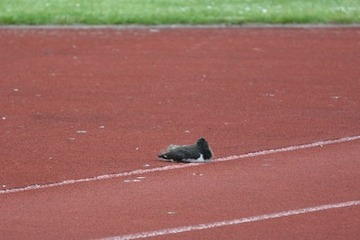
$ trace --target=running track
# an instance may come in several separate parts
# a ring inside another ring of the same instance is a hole
[[[360,238],[360,174],[360,70],[359,66],[360,28],[333,27],[326,28],[176,28],[84,29],[0,28],[0,147],[0,239],[136,239],[142,237],[161,239],[354,239]],[[172,164],[156,161],[156,154],[169,143],[185,144],[194,142],[200,136],[206,137],[215,152],[215,162],[208,164]]]

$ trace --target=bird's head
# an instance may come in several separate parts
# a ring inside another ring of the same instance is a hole
[[[204,138],[200,138],[197,140],[197,144],[196,142],[197,146],[198,146],[203,149],[208,149],[209,147],[208,143]]]
[[[204,155],[204,159],[206,159],[207,160],[212,158],[212,154],[213,155],[208,143],[204,138],[199,138],[197,141],[196,145],[201,149],[202,150],[200,150],[203,155]]]

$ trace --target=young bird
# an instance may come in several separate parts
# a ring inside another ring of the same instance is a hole
[[[196,143],[192,145],[171,145],[167,148],[166,152],[159,155],[158,157],[164,159],[167,161],[185,162],[189,163],[194,162],[207,162],[211,160],[212,156],[213,155],[208,143],[204,138],[199,138]]]

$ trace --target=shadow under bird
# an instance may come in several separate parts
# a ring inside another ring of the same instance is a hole
[[[203,138],[199,138],[195,144],[191,145],[169,145],[167,149],[164,153],[161,153],[158,157],[164,159],[162,160],[168,161],[185,162],[190,163],[194,162],[197,163],[202,162],[206,162],[210,161],[213,155],[213,154],[207,141]]]

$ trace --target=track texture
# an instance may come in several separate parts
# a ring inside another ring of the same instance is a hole
[[[360,135],[360,28],[282,28],[146,29],[0,29],[0,189],[8,189],[36,184],[42,184],[168,165],[156,160],[157,153],[168,144],[191,144],[200,136],[207,138],[217,158],[222,157],[355,135]],[[148,174],[138,182],[123,178],[25,192],[0,195],[0,239],[81,239],[98,238],[217,221],[359,199],[359,140],[350,143],[229,162],[210,164],[166,172]],[[359,207],[343,209],[244,225],[166,236],[181,239],[206,235],[206,239],[230,239],[240,235],[250,239],[263,239],[273,235],[275,239],[314,236],[318,239],[341,238],[354,238],[359,236]],[[288,227],[282,232],[286,221]]]

